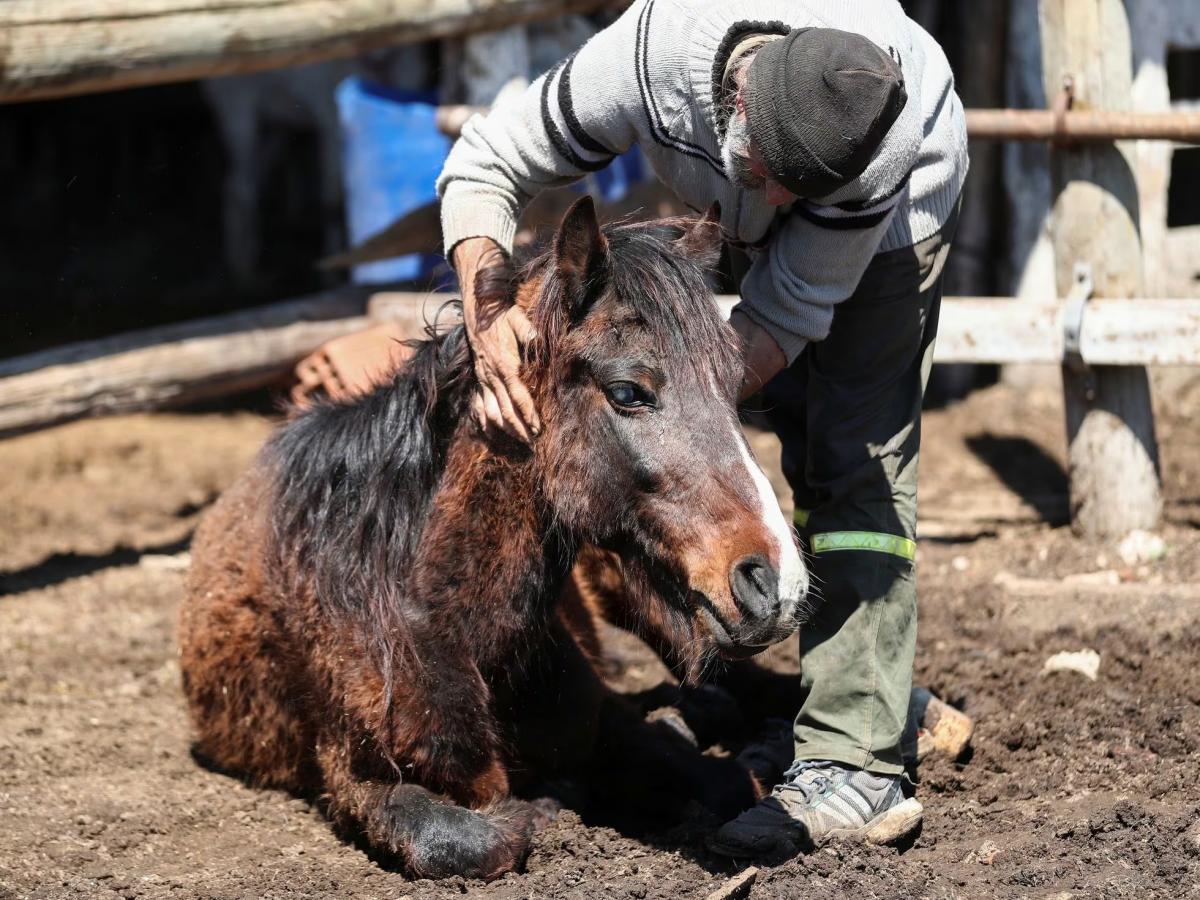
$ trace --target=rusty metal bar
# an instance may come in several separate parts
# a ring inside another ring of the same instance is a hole
[[[1184,143],[1200,143],[1200,111],[1138,112],[1078,111],[991,109],[971,109],[966,111],[968,137],[978,140],[1052,141],[1062,143],[1132,139],[1166,140]]]
[[[1109,112],[1065,110],[967,109],[966,114],[968,137],[978,140],[1052,141],[1062,143],[1132,139],[1166,140],[1183,143],[1200,143],[1200,110],[1180,110],[1165,112]],[[487,113],[487,107],[459,106],[439,107],[436,117],[437,127],[448,136],[457,137],[467,119],[475,113]]]

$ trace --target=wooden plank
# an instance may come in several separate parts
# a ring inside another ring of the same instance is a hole
[[[33,100],[268,69],[356,55],[381,48],[487,30],[572,12],[592,11],[611,4],[613,0],[5,0],[0,3],[0,102]]]
[[[1106,142],[1123,139],[1138,139],[1168,141],[1194,144],[1200,141],[1200,113],[1179,109],[1147,112],[1071,111],[1060,117],[1051,111],[992,108],[974,108],[965,110],[968,135],[973,140],[1044,141],[1095,141]]]
[[[990,298],[943,298],[935,347],[934,361],[942,363],[1058,363],[1063,359],[1063,337],[1061,307],[1057,300],[1016,300],[1009,298],[994,297]]]
[[[1149,300],[1120,301],[1095,300],[1090,303],[1085,314],[1081,345],[1083,361],[1101,365],[1139,366],[1156,365],[1200,365],[1200,300]]]
[[[1094,538],[1117,537],[1135,528],[1154,528],[1162,508],[1157,445],[1148,377],[1143,367],[1096,365],[1085,372],[1063,367],[1072,522],[1076,531]],[[1106,142],[1055,147],[1051,167],[1054,202],[1051,224],[1058,295],[1066,297],[1073,283],[1076,264],[1090,264],[1097,298],[1131,298],[1142,293],[1142,263],[1138,224],[1138,189],[1131,147]],[[1057,97],[1067,80],[1073,85],[1074,109],[1124,112],[1132,105],[1132,54],[1129,22],[1123,0],[1042,0],[1040,9],[1044,83],[1048,99]],[[1099,302],[1088,313],[1094,321]]]

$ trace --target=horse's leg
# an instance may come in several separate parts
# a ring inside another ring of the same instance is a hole
[[[697,802],[723,820],[734,816],[750,806],[762,795],[762,788],[750,772],[734,760],[703,755],[666,722],[645,722],[639,711],[621,695],[606,693],[602,707],[596,756],[589,771],[596,793],[623,808],[637,811],[644,817],[672,820],[681,820],[690,803]]]
[[[560,605],[558,617],[550,623],[550,633],[524,663],[520,673],[507,673],[494,703],[516,757],[514,790],[528,797],[549,794],[572,805],[588,785],[576,782],[576,778],[592,759],[598,738],[603,699],[606,692],[587,650],[587,622],[571,619]]]
[[[416,784],[381,778],[366,778],[359,773],[347,741],[334,738],[320,742],[318,760],[324,779],[330,817],[341,828],[363,834],[372,847],[398,860],[411,877],[443,878],[456,875],[491,880],[519,866],[527,854],[533,830],[533,810],[528,804],[512,799],[498,799],[478,809],[469,809]]]
[[[571,612],[572,597],[568,591],[558,619],[552,624],[551,635],[532,660],[508,705],[512,711],[510,722],[522,767],[532,776],[550,780],[567,773],[578,775],[591,800],[590,805],[608,813],[660,820],[679,820],[694,801],[729,819],[754,803],[762,791],[750,772],[733,760],[705,756],[664,722],[647,723],[637,705],[605,687],[588,650],[598,645],[594,620]]]
[[[361,654],[362,642],[347,631],[332,635],[313,657],[328,687],[331,709],[316,748],[331,817],[342,827],[361,833],[376,850],[395,859],[412,875],[434,877],[457,875],[490,879],[516,868],[527,854],[535,812],[529,804],[509,798],[508,772],[489,687],[454,633],[417,623],[412,632],[413,643],[422,649],[419,661],[401,650],[393,654],[392,679],[382,678],[383,660]]]

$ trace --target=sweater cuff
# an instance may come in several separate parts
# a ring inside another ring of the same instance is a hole
[[[810,342],[808,338],[783,329],[774,323],[760,315],[750,304],[743,300],[734,307],[734,311],[741,313],[765,330],[777,344],[783,353],[787,361],[787,366],[791,366]]]
[[[451,187],[444,194],[441,205],[441,221],[445,256],[449,261],[455,246],[462,241],[474,237],[486,237],[496,242],[506,254],[511,256],[517,224],[516,219],[507,207],[500,203],[490,202],[479,194],[456,191]]]

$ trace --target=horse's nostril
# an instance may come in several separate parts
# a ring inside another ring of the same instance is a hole
[[[764,619],[777,613],[779,606],[779,573],[763,556],[755,555],[742,558],[735,563],[732,569],[730,578],[733,597],[743,614],[751,618]]]

